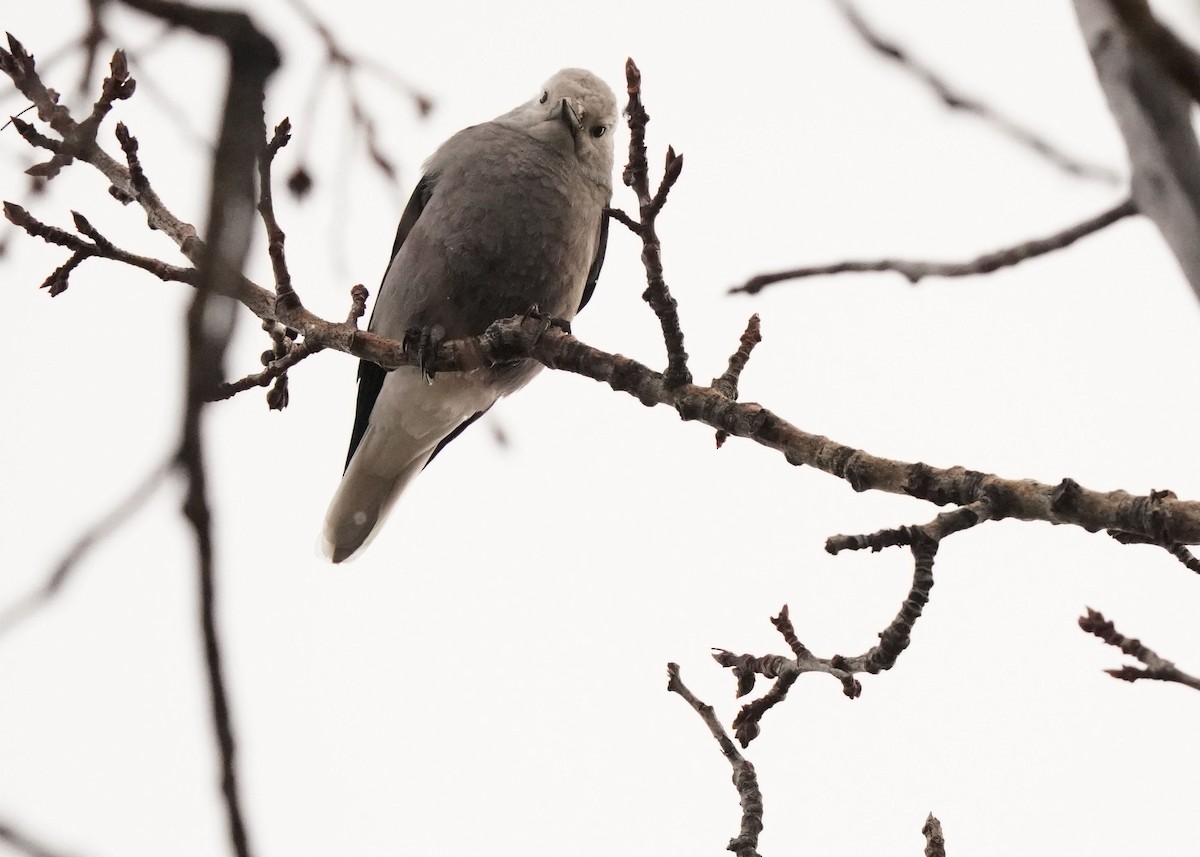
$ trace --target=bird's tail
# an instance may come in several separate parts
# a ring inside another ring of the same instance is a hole
[[[349,464],[327,512],[322,535],[322,550],[326,557],[336,564],[346,560],[368,544],[406,486],[423,469],[433,452],[437,442],[414,449],[411,437],[381,431],[372,426],[367,431]]]

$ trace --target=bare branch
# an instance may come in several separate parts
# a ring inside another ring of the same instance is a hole
[[[258,160],[259,167],[259,197],[258,208],[268,236],[268,251],[272,264],[277,301],[294,310],[300,306],[300,299],[293,286],[285,255],[285,234],[279,224],[274,211],[272,187],[272,166],[275,156],[290,140],[291,126],[289,120],[285,118],[277,126],[272,137],[268,142]]]
[[[732,726],[739,742],[744,748],[761,733],[761,718],[774,706],[784,701],[790,688],[801,675],[808,672],[826,673],[839,680],[846,696],[853,699],[861,695],[862,686],[853,676],[862,673],[875,674],[890,669],[910,642],[910,635],[917,619],[921,616],[933,585],[932,569],[938,543],[915,528],[909,541],[914,559],[914,575],[912,587],[895,618],[880,634],[880,642],[863,654],[853,657],[837,655],[827,658],[815,656],[797,637],[786,604],[772,621],[792,651],[792,657],[777,655],[754,656],[746,654],[738,655],[723,649],[715,649],[712,656],[721,665],[732,670],[737,682],[737,697],[745,696],[754,688],[756,674],[776,681],[765,695],[743,706]]]
[[[139,144],[137,140],[129,131],[126,125],[122,122],[118,122],[115,128],[115,133],[126,159],[129,172],[131,185],[136,193],[140,196],[150,191],[150,183],[142,167],[138,154]]]
[[[808,277],[848,273],[894,271],[901,274],[912,284],[916,284],[926,277],[960,277],[984,274],[1068,247],[1079,240],[1139,212],[1132,199],[1126,199],[1118,205],[1082,222],[1043,238],[1035,239],[985,254],[971,260],[962,262],[941,262],[887,259],[860,261],[847,261],[827,265],[807,267],[755,276],[741,286],[731,288],[728,292],[755,294],[767,286],[782,281]]]
[[[1087,614],[1078,620],[1081,629],[1098,637],[1106,643],[1115,647],[1145,664],[1146,669],[1127,666],[1117,669],[1106,670],[1112,677],[1131,682],[1141,679],[1156,680],[1178,683],[1196,690],[1200,690],[1200,679],[1179,670],[1172,662],[1162,658],[1138,640],[1126,637],[1116,630],[1115,625],[1097,611],[1087,608]]]
[[[739,347],[729,359],[727,370],[720,377],[712,379],[711,389],[731,400],[738,399],[738,382],[755,346],[761,341],[760,319],[758,315],[753,313],[740,340]],[[729,435],[719,429],[716,434],[716,447],[721,448]]]
[[[110,66],[110,74],[103,82],[100,96],[93,107],[92,113],[74,128],[71,134],[65,135],[61,145],[50,160],[30,168],[26,172],[31,175],[52,179],[81,152],[96,145],[96,136],[101,123],[116,101],[131,97],[135,89],[135,82],[129,74],[127,62],[124,53],[118,49],[113,55]],[[17,46],[13,41],[12,46],[15,55]]]
[[[921,537],[938,542],[952,534],[972,527],[994,518],[991,501],[986,498],[954,510],[940,514],[932,521],[924,525],[883,530],[867,535],[838,535],[830,537],[826,543],[826,552],[835,555],[844,550],[856,550],[869,549],[876,552],[888,547],[914,544],[914,539]]]
[[[290,4],[314,31],[320,39],[324,42],[330,63],[350,71],[356,68],[367,70],[389,85],[393,90],[412,99],[419,115],[425,116],[429,114],[433,106],[433,99],[402,78],[390,67],[366,57],[356,56],[341,45],[327,25],[303,0],[287,0]]]
[[[1109,528],[1107,534],[1115,540],[1123,544],[1147,544],[1156,546],[1165,550],[1191,571],[1200,574],[1200,560],[1183,544],[1148,537],[1144,535],[1131,533]],[[1151,499],[1159,499],[1173,497],[1172,492],[1151,492]]]
[[[1116,171],[1108,167],[1089,163],[1067,153],[1040,135],[1001,113],[983,102],[956,89],[943,78],[895,42],[885,38],[875,30],[848,0],[834,0],[835,6],[862,40],[881,56],[896,63],[906,72],[930,89],[948,108],[973,115],[1016,143],[1030,150],[1067,174],[1080,178],[1116,185],[1122,179]]]
[[[36,148],[42,148],[57,154],[62,150],[62,143],[40,134],[32,124],[24,121],[18,116],[11,116],[9,121],[27,143]]]
[[[712,380],[711,387],[733,401],[738,398],[738,382],[755,346],[762,340],[759,314],[755,313],[751,316],[741,337],[738,349],[729,358],[727,371],[719,377]]]
[[[268,361],[263,371],[246,376],[235,382],[222,383],[207,401],[213,402],[228,399],[241,392],[258,387],[264,387],[279,379],[283,379],[290,368],[311,355],[312,352],[305,343],[298,343],[282,357]],[[286,406],[287,398],[284,394],[282,401],[271,407],[275,410],[281,410]]]
[[[365,306],[368,295],[368,290],[361,284],[356,284],[351,290],[352,305],[346,320],[346,325],[356,326],[358,321],[365,315]]]
[[[129,170],[110,157],[94,141],[74,152],[74,157],[95,166],[125,197],[136,199],[146,211],[151,228],[159,230],[175,241],[193,263],[198,262],[200,246],[195,227],[174,217],[151,190],[139,194],[133,184]],[[57,96],[44,85],[36,72],[33,58],[16,39],[9,36],[9,51],[0,50],[0,69],[11,78],[19,91],[36,106],[39,115],[64,141],[77,140],[84,136],[80,124],[75,121],[66,107],[59,104]]]
[[[76,212],[72,213],[78,231],[92,239],[90,243],[58,228],[42,223],[20,206],[10,202],[4,202],[4,212],[7,219],[33,236],[73,251],[71,259],[52,274],[42,285],[54,297],[66,290],[70,273],[87,258],[105,258],[147,271],[163,281],[176,281],[196,285],[198,278],[197,269],[174,266],[160,260],[135,254],[121,249],[99,233],[84,216]]]
[[[639,202],[640,218],[635,233],[641,237],[643,244],[642,260],[646,271],[648,285],[643,296],[659,318],[668,354],[668,367],[664,376],[670,386],[691,384],[692,377],[687,365],[687,356],[677,310],[677,304],[665,282],[660,245],[655,224],[670,188],[678,178],[682,168],[682,155],[676,155],[673,148],[668,148],[664,175],[656,195],[652,198],[649,191],[649,179],[645,140],[645,130],[649,118],[641,99],[641,74],[633,59],[626,59],[627,90],[629,98],[625,111],[630,132],[629,161],[623,172],[623,182],[634,191]]]
[[[609,217],[616,220],[625,226],[636,235],[641,235],[641,225],[621,209],[609,207],[605,209],[605,214]]]
[[[934,583],[932,569],[939,542],[926,536],[914,537],[910,545],[914,560],[914,575],[912,587],[895,618],[880,634],[880,642],[863,655],[856,658],[840,659],[838,666],[852,673],[863,671],[872,674],[887,670],[894,666],[900,654],[908,647],[912,629],[928,601],[930,591]]]
[[[757,842],[763,827],[763,802],[754,767],[740,752],[731,740],[718,720],[712,707],[699,700],[682,682],[678,665],[670,662],[667,667],[668,673],[668,691],[680,695],[699,715],[718,743],[722,753],[733,767],[733,781],[738,793],[743,814],[738,836],[731,840],[726,849],[742,857],[758,857]]]

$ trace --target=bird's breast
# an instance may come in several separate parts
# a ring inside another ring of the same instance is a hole
[[[558,317],[571,318],[577,309],[596,249],[603,204],[596,189],[570,170],[570,164],[539,146],[531,151],[505,149],[441,174],[436,190],[389,272],[390,285],[405,293],[406,327],[441,324],[450,336],[479,334],[494,320],[537,308]]]

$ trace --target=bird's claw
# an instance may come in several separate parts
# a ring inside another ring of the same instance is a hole
[[[440,325],[433,325],[408,328],[402,340],[402,345],[405,355],[415,353],[418,361],[418,366],[426,383],[432,384],[436,372],[432,367],[435,363],[438,349],[445,338],[444,328]]]
[[[525,312],[525,317],[535,319],[543,322],[543,331],[553,327],[557,328],[567,334],[571,334],[572,330],[570,321],[542,312],[538,304],[534,304]]]

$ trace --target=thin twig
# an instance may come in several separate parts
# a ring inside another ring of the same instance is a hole
[[[356,326],[359,321],[365,314],[365,307],[369,294],[365,286],[361,284],[357,284],[351,288],[351,307],[346,320],[346,325]]]
[[[197,269],[175,266],[160,260],[135,254],[119,248],[99,233],[82,214],[72,212],[77,230],[93,240],[91,244],[65,231],[41,222],[16,203],[5,202],[3,207],[6,218],[32,236],[74,251],[71,260],[54,272],[41,284],[54,297],[66,290],[70,273],[86,258],[106,258],[146,271],[163,281],[176,281],[196,285],[200,279]]]
[[[641,235],[641,225],[621,209],[609,207],[605,209],[605,214],[609,217],[619,222],[636,235]]]
[[[680,695],[699,715],[719,745],[722,753],[733,767],[733,780],[742,810],[742,817],[738,836],[731,840],[725,849],[743,857],[758,857],[757,847],[758,837],[763,828],[763,800],[753,764],[746,760],[725,731],[716,716],[713,708],[699,700],[682,682],[678,665],[670,662],[667,667],[668,673],[668,691]]]
[[[107,33],[104,28],[103,23],[102,10],[109,0],[87,0],[88,14],[88,26],[80,40],[80,45],[83,49],[84,55],[84,62],[77,88],[78,95],[83,96],[87,94],[91,81],[92,76],[98,60],[99,48],[107,38]]]
[[[1164,681],[1178,683],[1196,690],[1200,690],[1200,679],[1178,669],[1174,663],[1161,657],[1138,640],[1126,637],[1116,630],[1114,625],[1099,612],[1087,607],[1087,613],[1078,620],[1081,629],[1095,636],[1145,664],[1146,670],[1130,666],[1106,670],[1109,675],[1125,681],[1132,682],[1143,679]]]
[[[727,369],[720,377],[713,379],[711,387],[718,392],[732,400],[736,400],[738,396],[738,383],[742,372],[746,366],[755,346],[762,341],[760,318],[756,312],[750,318],[740,340],[738,349],[730,356]]]
[[[27,174],[37,176],[48,180],[53,178],[76,158],[96,146],[96,136],[101,123],[113,107],[116,101],[130,98],[137,87],[129,73],[127,61],[123,51],[117,50],[113,55],[110,65],[110,73],[103,81],[100,96],[93,106],[91,114],[73,127],[70,134],[65,135],[61,145],[49,160],[26,170]],[[17,46],[13,45],[15,55]]]
[[[984,497],[978,501],[938,515],[931,521],[923,525],[887,529],[866,535],[836,535],[827,539],[825,548],[828,553],[835,555],[844,550],[858,550],[869,549],[874,552],[895,546],[913,545],[915,539],[921,537],[938,542],[950,535],[970,528],[994,518],[994,508],[990,498]]]
[[[354,55],[339,43],[326,23],[302,0],[288,0],[289,3],[314,31],[325,45],[329,60],[332,64],[350,69],[358,68],[368,71],[390,86],[393,90],[410,98],[421,116],[429,115],[433,107],[433,99],[397,74],[390,66],[367,57]]]
[[[848,273],[893,271],[902,274],[912,285],[927,277],[962,277],[984,274],[1065,248],[1079,240],[1139,212],[1132,199],[1128,198],[1116,206],[1082,222],[1050,235],[987,253],[968,261],[958,262],[946,262],[886,259],[842,262],[826,265],[806,267],[755,276],[742,285],[730,289],[729,293],[756,294],[767,286],[778,282],[809,277]]]
[[[1123,544],[1144,544],[1153,545],[1166,551],[1192,572],[1200,574],[1200,560],[1184,545],[1179,543],[1113,529],[1108,529],[1107,534],[1115,540]],[[1152,492],[1147,499],[1151,502],[1164,498],[1159,496],[1160,492]]]
[[[138,196],[150,190],[150,183],[145,173],[138,154],[139,146],[138,141],[123,122],[118,122],[115,127],[115,134],[125,156],[130,178],[130,183]]]
[[[913,627],[922,614],[934,583],[932,570],[939,543],[935,525],[904,528],[902,539],[887,540],[886,545],[904,544],[910,546],[914,565],[912,586],[895,617],[879,635],[879,642],[861,655],[850,657],[838,655],[827,658],[817,657],[800,641],[791,622],[787,605],[771,621],[789,646],[793,656],[735,654],[725,649],[714,649],[713,656],[716,661],[733,672],[737,685],[736,695],[741,698],[753,690],[758,675],[775,680],[768,693],[742,707],[733,724],[737,740],[745,747],[761,733],[761,720],[770,709],[784,701],[791,687],[802,673],[824,672],[839,680],[846,696],[853,699],[861,695],[862,685],[854,676],[861,673],[874,674],[893,668],[900,654],[908,647]],[[964,526],[947,524],[946,535]]]
[[[300,299],[294,288],[286,260],[285,245],[286,236],[279,224],[273,207],[272,168],[275,156],[289,142],[291,131],[290,121],[285,118],[276,126],[273,136],[267,143],[258,160],[259,178],[259,198],[258,207],[268,238],[268,253],[271,260],[277,300],[290,309],[298,308],[301,304]]]
[[[273,360],[267,364],[263,371],[245,376],[237,381],[223,383],[210,395],[209,402],[222,401],[240,393],[258,387],[265,387],[277,379],[282,378],[289,369],[312,354],[306,343],[298,343],[286,355],[277,360]],[[283,407],[274,407],[272,409],[279,410]]]
[[[1035,153],[1066,173],[1076,177],[1116,185],[1122,180],[1119,174],[1109,167],[1089,163],[1065,152],[1043,137],[996,110],[985,103],[954,88],[943,78],[894,41],[885,38],[874,29],[848,0],[833,0],[834,4],[856,33],[869,47],[885,58],[894,62],[926,86],[950,109],[968,113],[989,124],[1002,134]]]
[[[659,318],[668,355],[668,366],[664,375],[669,386],[691,384],[692,377],[687,365],[688,356],[684,347],[684,339],[678,316],[678,306],[665,281],[660,244],[656,231],[656,219],[662,208],[670,188],[678,178],[682,170],[683,158],[668,147],[663,178],[655,195],[651,197],[649,189],[649,174],[645,140],[645,128],[650,119],[641,99],[641,73],[631,57],[626,63],[627,90],[629,98],[625,113],[630,131],[629,160],[623,172],[623,182],[634,191],[638,200],[640,219],[634,232],[641,237],[643,245],[642,258],[648,284],[643,296]]]
[[[740,340],[738,349],[729,358],[727,369],[720,377],[714,378],[710,386],[713,390],[731,400],[738,399],[738,383],[742,372],[746,366],[755,346],[762,340],[759,315],[753,313]],[[725,432],[717,430],[715,439],[716,447],[721,448],[729,435]]]
[[[149,192],[138,198],[128,169],[109,156],[99,145],[94,144],[75,153],[76,157],[94,166],[123,194],[130,198],[137,198],[147,215],[150,227],[161,231],[179,245],[184,254],[194,263],[199,259],[202,249],[194,226],[175,217],[155,194]],[[39,117],[66,141],[82,137],[81,123],[75,121],[68,110],[42,81],[37,72],[33,58],[18,40],[9,35],[8,50],[0,50],[0,70],[8,75],[18,90],[36,106]]]

